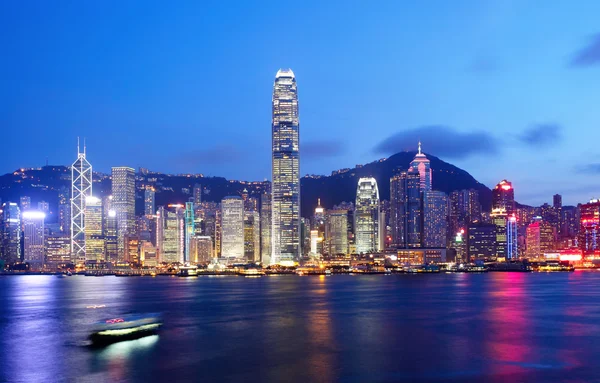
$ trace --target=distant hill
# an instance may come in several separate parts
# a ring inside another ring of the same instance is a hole
[[[359,177],[372,176],[377,180],[381,199],[389,199],[389,180],[396,169],[407,169],[409,164],[415,156],[416,152],[400,152],[386,159],[373,162],[360,167],[345,170],[329,176],[306,176],[301,179],[302,216],[310,217],[317,203],[317,199],[321,197],[321,204],[327,208],[344,201],[354,201],[356,196],[356,188]],[[57,212],[58,192],[61,187],[70,188],[70,169],[64,166],[46,166],[39,169],[20,170],[0,176],[0,200],[19,202],[20,196],[30,196],[35,207],[38,201],[49,201],[52,212]],[[172,203],[186,202],[191,195],[185,193],[183,189],[192,189],[195,183],[200,183],[204,188],[203,201],[219,201],[227,195],[238,195],[245,187],[252,194],[258,195],[264,188],[264,183],[229,180],[221,177],[206,177],[182,175],[172,175],[152,173],[146,176],[138,175],[138,180],[146,181],[150,178],[156,178],[156,184],[162,188],[156,195],[156,206]],[[477,181],[468,173],[431,155],[426,155],[431,161],[433,188],[448,193],[457,190],[473,188],[480,191],[480,201],[485,210],[489,210],[491,205],[491,190]],[[102,196],[110,193],[110,179],[107,175],[94,174],[93,195]],[[143,209],[143,193],[138,191],[135,205],[138,212]],[[48,218],[54,219],[55,215]]]

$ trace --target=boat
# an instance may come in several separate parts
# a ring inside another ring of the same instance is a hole
[[[183,266],[179,268],[179,271],[177,275],[180,277],[193,277],[197,276],[197,266]]]
[[[238,274],[243,276],[250,277],[257,277],[265,275],[265,273],[262,269],[254,268],[246,268],[248,269],[244,269],[240,270]]]
[[[126,340],[131,340],[140,338],[146,336],[156,334],[162,324],[161,315],[154,313],[147,314],[137,314],[125,315],[120,317],[112,318],[102,321],[96,323],[89,338],[94,346],[102,346]]]

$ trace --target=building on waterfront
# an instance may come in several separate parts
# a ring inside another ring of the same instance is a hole
[[[483,259],[488,259],[496,257],[496,225],[486,223],[478,222],[469,224],[467,228],[467,255],[470,260]]]
[[[343,209],[339,209],[335,210],[329,210],[327,214],[326,236],[329,248],[327,253],[330,255],[346,255],[349,253],[348,240],[348,211]]]
[[[71,263],[71,242],[70,237],[63,235],[51,235],[46,237],[46,242],[45,246],[46,254],[46,260],[47,264],[54,266],[54,267]]]
[[[507,217],[506,225],[506,258],[510,260],[515,260],[519,258],[518,243],[518,230],[517,219],[514,213]]]
[[[85,257],[85,261],[93,261],[100,262],[105,261],[105,239],[103,233],[103,205],[101,199],[93,196],[88,196],[86,200],[85,227],[86,248]]]
[[[68,188],[62,185],[58,192],[58,220],[61,233],[65,234],[70,236],[71,214],[70,197],[70,192]]]
[[[299,259],[301,250],[300,225],[300,168],[299,145],[299,116],[297,86],[295,76],[291,69],[281,69],[277,72],[273,88],[272,109],[272,199],[271,264],[292,264]]]
[[[159,265],[159,252],[157,248],[151,243],[147,241],[141,241],[140,245],[139,254],[140,252],[139,260],[140,264],[145,267],[155,267]]]
[[[144,191],[144,213],[146,217],[150,218],[155,215],[156,211],[155,202],[155,192],[154,188],[150,187],[146,187]]]
[[[360,178],[358,182],[354,215],[355,225],[356,253],[365,253],[376,252],[380,250],[379,237],[379,214],[380,206],[379,193],[376,180],[373,178]]]
[[[229,196],[224,198],[221,202],[221,256],[225,258],[240,258],[244,257],[244,209],[242,197],[237,196]]]
[[[398,248],[413,248],[422,247],[423,237],[423,195],[421,187],[422,182],[421,175],[416,171],[411,172],[401,171],[394,175],[390,180],[390,223],[392,235],[392,246]]]
[[[514,189],[511,182],[506,180],[502,180],[496,185],[492,191],[492,210],[504,210],[507,215],[511,215],[515,212],[515,208]]]
[[[44,221],[46,216],[45,212],[29,210],[22,213],[23,233],[24,261],[25,262],[29,263],[32,269],[41,269],[45,263]]]
[[[118,252],[117,258],[120,261],[125,259],[125,253],[128,239],[135,235],[135,172],[133,168],[127,167],[112,167],[112,209],[116,212],[117,228]]]
[[[104,217],[103,234],[105,242],[105,261],[115,263],[118,261],[118,247],[117,224],[117,216],[116,212],[112,207],[112,196],[110,195],[103,198],[103,211]]]
[[[168,206],[168,209],[162,206],[157,209],[157,247],[159,250],[159,256],[160,262],[173,263],[184,263],[185,230],[184,227],[184,205],[173,204]]]
[[[77,145],[78,157],[71,167],[71,221],[70,225],[71,239],[71,254],[73,263],[83,264],[85,261],[85,216],[86,198],[92,195],[92,167],[86,158],[86,150],[85,143],[83,152],[80,151],[79,140]]]
[[[260,205],[260,220],[261,242],[261,247],[260,251],[261,255],[261,261],[263,265],[269,265],[271,262],[271,226],[272,222],[271,211],[271,202],[270,183],[269,183],[266,190],[261,194]]]
[[[447,244],[447,233],[448,199],[446,194],[440,191],[435,191],[431,190],[423,192],[423,218],[424,227],[423,234],[423,243],[425,248],[445,248]]]
[[[492,210],[491,217],[492,222],[496,227],[496,256],[505,258],[508,256],[507,251],[507,235],[508,215],[505,209],[501,208],[496,208]]]
[[[0,238],[0,255],[1,259],[8,263],[13,263],[21,260],[21,211],[17,203],[9,202],[2,203]]]
[[[213,239],[209,236],[205,236],[195,235],[192,239],[190,245],[190,262],[194,264],[208,264],[214,256],[213,253]]]
[[[588,203],[580,205],[580,225],[578,237],[578,241],[579,247],[583,253],[584,256],[589,255],[600,249],[600,199],[592,199]]]
[[[244,254],[246,259],[251,262],[260,262],[260,217],[257,211],[250,210],[244,212]]]
[[[185,212],[184,216],[185,222],[185,250],[184,263],[190,262],[191,257],[189,251],[190,251],[191,241],[195,234],[195,229],[194,206],[194,202],[186,202],[185,207]]]
[[[544,254],[554,251],[554,229],[551,224],[548,223],[541,220],[537,220],[527,226],[526,233],[526,247],[525,256],[528,258],[542,258]]]

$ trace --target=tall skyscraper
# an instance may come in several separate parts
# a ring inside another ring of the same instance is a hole
[[[327,252],[331,255],[341,255],[339,254],[347,255],[349,250],[348,245],[348,210],[329,210],[327,216],[327,224],[326,237],[328,241],[329,248]]]
[[[184,262],[190,262],[191,258],[190,255],[190,251],[191,241],[195,234],[194,204],[194,202],[186,202],[185,207],[185,253]]]
[[[42,268],[45,262],[44,222],[46,215],[43,211],[33,211],[29,210],[22,213],[23,229],[24,262],[30,263],[32,269],[38,269]]]
[[[281,70],[277,72],[274,84],[272,103],[272,233],[272,251],[271,264],[291,264],[300,257],[300,185],[299,132],[299,117],[297,88],[295,76],[291,69]]]
[[[423,192],[427,191],[432,190],[432,174],[430,166],[430,160],[422,153],[421,148],[421,141],[418,144],[418,152],[409,166],[409,173],[418,173],[420,177],[420,185]]]
[[[8,263],[13,263],[21,260],[21,212],[18,205],[12,202],[5,202],[2,206],[2,213],[1,244],[2,253],[1,255],[2,259]]]
[[[502,180],[502,181],[498,183],[492,191],[492,209],[503,209],[506,213],[508,215],[515,213],[515,207],[514,190],[512,185],[513,184],[506,180]]]
[[[124,260],[126,243],[135,233],[135,172],[133,168],[127,167],[112,167],[112,209],[116,212],[118,244],[118,260]]]
[[[600,199],[592,199],[586,204],[582,204],[580,207],[580,225],[578,237],[578,241],[579,247],[582,251],[584,256],[592,254],[598,250],[600,250]]]
[[[83,153],[80,150],[78,141],[78,157],[71,167],[71,250],[72,262],[81,264],[85,262],[85,214],[86,198],[92,195],[92,167],[86,158],[86,150],[85,143]]]
[[[429,248],[445,248],[447,244],[447,229],[448,201],[446,194],[440,191],[432,191],[432,190],[424,192],[424,221],[423,239],[424,247]]]
[[[147,187],[144,192],[144,215],[149,218],[151,218],[156,213],[155,202],[155,192],[154,188],[148,187]]]
[[[422,183],[421,175],[417,172],[407,172],[403,171],[393,176],[390,180],[390,224],[392,228],[392,241],[395,248],[415,248],[422,247],[423,239],[423,193],[421,187]]]
[[[260,262],[260,220],[259,213],[255,211],[244,211],[244,251],[246,259],[251,262]]]
[[[70,193],[69,189],[64,186],[59,189],[58,194],[58,212],[59,216],[58,220],[61,233],[69,235],[70,231],[71,220]]]
[[[237,196],[227,196],[221,202],[221,256],[225,258],[242,258],[244,255],[244,210],[242,197]]]
[[[358,182],[354,216],[355,222],[356,253],[366,253],[379,251],[379,242],[379,194],[376,180],[373,178],[360,178]]]
[[[476,259],[488,259],[496,256],[496,225],[478,222],[469,224],[467,230],[467,251],[469,259],[475,260]]]
[[[174,263],[184,263],[185,231],[184,217],[185,211],[183,205],[169,205],[168,210],[162,206],[158,208],[157,215],[157,247],[159,250],[159,257],[161,262]]]
[[[261,262],[265,265],[269,265],[271,256],[271,226],[272,222],[271,209],[271,201],[270,184],[266,191],[261,194],[260,214],[261,246]]]
[[[506,255],[507,259],[515,260],[519,258],[518,243],[518,232],[517,219],[514,213],[507,217],[507,228],[506,226],[507,234],[507,245],[506,250],[507,248]]]
[[[508,257],[507,246],[507,236],[508,216],[504,208],[496,208],[492,210],[491,217],[492,222],[496,227],[496,256],[501,257]]]
[[[102,201],[98,198],[94,196],[87,196],[86,201],[85,228],[86,247],[85,260],[88,261],[95,261],[100,262],[105,260],[105,242],[103,232],[103,210]]]

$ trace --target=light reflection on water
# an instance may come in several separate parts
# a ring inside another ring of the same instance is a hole
[[[538,274],[507,273],[369,276],[333,276],[238,278],[126,278],[77,276],[59,279],[51,276],[0,277],[0,381],[112,380],[117,381],[203,380],[210,381],[488,381],[563,381],[567,379],[590,381],[596,378],[595,362],[600,356],[600,311],[595,302],[600,286],[600,273]],[[96,321],[131,312],[158,312],[164,312],[165,326],[159,335],[116,344],[100,350],[89,349],[87,339],[91,325]],[[107,305],[93,310],[85,308],[93,305]]]

